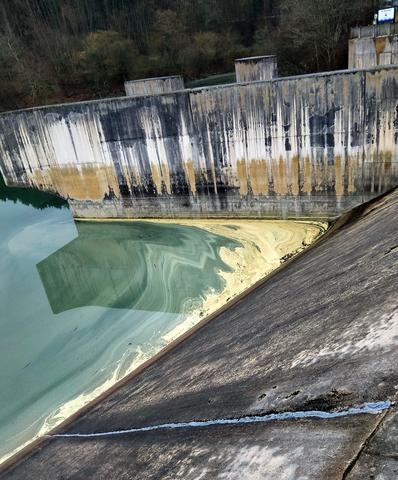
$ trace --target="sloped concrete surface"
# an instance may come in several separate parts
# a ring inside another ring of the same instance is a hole
[[[389,413],[361,455],[346,480],[375,480],[398,479],[398,409],[396,408]]]
[[[370,401],[394,400],[398,383],[398,297],[398,196],[396,192],[363,209],[359,216],[288,265],[261,286],[219,316],[139,375],[117,390],[64,430],[71,433],[104,432],[163,423],[236,417],[280,411],[344,408]],[[199,479],[335,479],[353,475],[366,450],[386,421],[383,415],[362,415],[356,417],[331,420],[305,420],[267,424],[147,433],[100,439],[52,439],[3,474],[1,478],[24,479],[88,478]],[[388,473],[382,479],[397,478]]]
[[[182,431],[166,431],[141,435],[128,435],[115,438],[83,441],[56,439],[45,450],[45,455],[38,452],[32,456],[25,468],[17,469],[9,475],[10,479],[30,478],[39,479],[134,479],[195,480],[200,479],[241,480],[261,480],[340,479],[357,451],[358,442],[365,441],[379,419],[375,416],[334,420],[325,422],[310,420],[280,424],[254,425],[240,427],[219,427]],[[32,477],[25,476],[30,472]]]

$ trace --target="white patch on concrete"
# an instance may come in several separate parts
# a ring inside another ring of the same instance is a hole
[[[221,480],[239,480],[243,479],[248,480],[305,480],[309,477],[300,475],[297,471],[302,460],[303,448],[299,447],[286,453],[282,453],[280,448],[274,448],[256,445],[256,446],[239,448],[230,451],[231,463],[216,477]]]
[[[200,474],[199,476],[195,477],[195,479],[193,480],[201,480],[205,478],[206,478],[207,471],[206,467]]]
[[[312,365],[318,361],[336,357],[343,358],[367,351],[388,351],[395,350],[398,345],[398,310],[390,314],[386,314],[381,316],[378,321],[374,319],[370,326],[366,325],[371,322],[356,323],[342,335],[328,342],[326,346],[316,349],[308,349],[304,350],[294,358],[291,364],[291,368]],[[367,332],[363,337],[363,331],[367,328]]]

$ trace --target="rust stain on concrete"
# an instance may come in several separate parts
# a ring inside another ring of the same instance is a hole
[[[162,178],[160,169],[158,165],[152,164],[150,166],[151,170],[153,183],[155,184],[158,195],[162,195]]]
[[[171,194],[171,184],[169,166],[165,163],[161,163],[161,172],[164,185],[165,185],[166,191],[169,194]]]
[[[239,185],[240,193],[243,197],[244,196],[248,194],[248,186],[247,169],[246,162],[243,160],[238,160],[237,165],[237,173],[239,181]]]
[[[98,165],[77,167],[68,165],[63,167],[50,167],[44,170],[36,170],[32,176],[32,183],[38,188],[42,190],[53,190],[63,197],[79,200],[101,200],[112,191],[117,196],[119,196],[119,187],[114,168],[112,167]]]
[[[381,63],[380,62],[380,55],[384,52],[386,44],[387,37],[376,37],[375,39],[375,43],[377,58],[377,64]]]
[[[344,193],[343,173],[342,170],[342,158],[340,155],[336,155],[335,160],[335,188],[336,196],[338,197],[342,197]]]
[[[164,162],[159,166],[156,164],[151,164],[150,169],[151,167],[152,178],[157,190],[158,195],[162,195],[165,189],[167,194],[171,194],[171,186],[170,175],[168,166]]]
[[[194,166],[192,161],[188,161],[190,162],[184,162],[183,165],[184,171],[191,191],[195,196],[196,192],[196,182],[195,171]]]
[[[254,195],[268,194],[268,178],[267,165],[264,160],[252,160],[249,164],[249,173],[251,188]]]
[[[280,156],[278,161],[274,163],[275,167],[273,170],[274,190],[276,194],[282,195],[287,193],[286,170],[286,164],[284,158]]]

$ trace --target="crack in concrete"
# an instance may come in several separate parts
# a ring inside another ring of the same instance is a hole
[[[55,438],[93,438],[113,436],[134,433],[148,432],[158,430],[171,430],[189,428],[195,428],[224,425],[238,425],[245,424],[264,423],[274,421],[282,421],[309,418],[329,419],[364,414],[370,414],[377,415],[389,409],[393,404],[388,400],[370,403],[370,402],[358,406],[338,411],[327,412],[314,410],[310,411],[300,411],[273,413],[264,415],[246,416],[238,418],[226,419],[216,419],[204,421],[196,421],[173,423],[168,423],[113,431],[93,433],[71,433],[48,435],[46,437]]]
[[[365,449],[368,447],[371,441],[374,437],[378,431],[386,417],[388,413],[388,409],[386,409],[382,412],[383,414],[378,421],[373,429],[365,440],[361,444],[355,456],[351,460],[344,472],[341,480],[346,480],[360,458]],[[394,404],[392,403],[389,405],[391,406]]]
[[[396,245],[392,247],[384,254],[385,256],[388,255],[398,249],[398,245]]]

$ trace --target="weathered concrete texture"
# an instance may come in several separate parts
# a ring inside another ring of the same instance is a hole
[[[398,64],[398,35],[387,37],[368,37],[351,39],[349,42],[349,68],[371,68],[375,66],[395,65]]]
[[[184,79],[180,76],[167,76],[165,77],[159,77],[142,79],[138,80],[128,81],[124,83],[126,94],[127,96],[154,95],[178,91],[184,89]]]
[[[321,480],[341,479],[351,460],[358,452],[361,445],[371,433],[379,419],[373,416],[362,416],[357,418],[334,420],[324,422],[312,420],[240,427],[215,427],[181,431],[164,431],[155,433],[131,434],[113,438],[86,440],[72,440],[58,439],[51,442],[45,449],[45,455],[37,452],[24,464],[4,477],[10,480],[24,479],[29,471],[30,478],[51,480],[66,478],[70,480],[103,479],[201,480]]]
[[[349,42],[349,68],[372,68],[376,66],[398,65],[398,24],[380,24],[378,25],[372,25],[365,27],[356,27],[351,30],[351,38]]]
[[[224,216],[228,215],[272,217],[332,217],[396,185],[398,180],[398,67],[364,71],[346,71],[281,79],[273,81],[205,88],[155,96],[130,97],[56,106],[8,113],[0,116],[0,168],[8,183],[54,191],[69,199],[75,216],[88,217]]]
[[[372,480],[392,480],[398,478],[398,411],[396,408],[390,412],[381,424],[376,434],[371,440],[364,450],[348,476],[346,480],[363,480],[367,479]]]
[[[242,58],[235,60],[235,65],[236,79],[238,83],[244,82],[272,80],[278,77],[277,57],[273,54],[268,56],[262,56]]]
[[[240,417],[244,415],[280,411],[341,408],[371,401],[393,399],[398,381],[398,306],[397,302],[398,268],[398,249],[397,234],[398,192],[364,209],[360,217],[324,240],[278,272],[270,279],[138,375],[120,387],[64,430],[70,433],[102,432],[171,422]],[[128,472],[132,461],[132,448],[150,452],[150,457],[137,457],[142,478],[155,478],[160,471],[166,479],[170,468],[185,468],[184,459],[203,453],[202,469],[195,478],[216,478],[213,472],[207,476],[206,469],[210,464],[220,476],[241,450],[250,452],[258,446],[265,448],[264,463],[268,459],[266,451],[282,455],[280,478],[342,478],[330,473],[335,465],[338,475],[363,447],[364,437],[368,438],[376,417],[345,418],[335,424],[325,420],[257,426],[233,430],[239,438],[232,443],[239,446],[236,455],[229,453],[229,443],[219,444],[220,438],[231,434],[232,430],[206,430],[201,437],[192,437],[189,430],[171,434],[174,442],[169,452],[161,436],[140,436],[92,441],[56,440],[30,456],[14,470],[1,478],[72,478],[76,474],[94,469],[102,475],[114,469]],[[302,463],[309,473],[295,476],[296,456],[290,460],[285,445],[291,452],[303,447]],[[213,448],[221,458],[219,470],[212,456]],[[324,471],[325,475],[311,473],[311,465]],[[324,449],[335,453],[327,462]],[[311,449],[318,441],[318,450],[311,456]],[[150,464],[155,458],[159,459],[156,466]],[[307,435],[299,436],[302,427]],[[242,478],[233,475],[219,478]],[[325,434],[326,444],[320,439]]]
[[[398,23],[388,23],[384,24],[380,24],[364,26],[360,26],[352,28],[350,34],[350,38],[353,39],[357,38],[374,37],[372,38],[378,37],[398,35]]]

